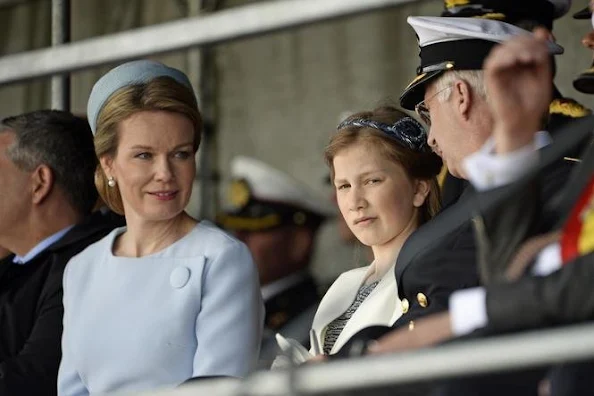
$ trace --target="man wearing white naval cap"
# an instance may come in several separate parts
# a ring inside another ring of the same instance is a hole
[[[441,16],[446,17],[455,17],[476,18],[497,20],[515,25],[524,29],[531,31],[537,28],[544,28],[548,30],[550,38],[554,40],[553,27],[555,21],[567,14],[571,6],[571,0],[444,0],[444,9]],[[589,115],[591,111],[573,98],[565,97],[554,84],[553,91],[553,99],[549,106],[549,114],[547,128],[554,140],[561,126],[572,120]],[[442,198],[444,206],[455,201],[461,193],[467,182],[463,179],[456,178],[445,171],[442,175]],[[557,62],[553,62],[553,70],[555,71]]]
[[[428,138],[429,145],[443,158],[454,175],[470,180],[478,190],[498,186],[513,178],[522,167],[517,164],[497,161],[493,152],[495,142],[490,138],[493,131],[505,121],[493,113],[489,98],[490,92],[483,79],[483,63],[493,48],[497,45],[517,37],[533,37],[531,33],[512,25],[498,21],[468,18],[409,17],[408,21],[415,30],[419,40],[421,64],[417,71],[417,76],[401,95],[401,106],[407,109],[414,109],[430,128]],[[448,310],[450,295],[457,290],[480,285],[477,269],[477,252],[471,218],[472,214],[468,203],[473,202],[474,190],[467,188],[457,203],[445,209],[431,221],[411,235],[403,247],[395,267],[399,298],[407,301],[408,311],[395,323],[394,328],[415,329],[415,322],[422,317]],[[553,166],[554,172],[543,172],[543,196],[551,196],[562,188],[567,179],[571,164],[560,161]],[[349,354],[362,339],[376,338],[387,332],[386,328],[367,328],[355,336],[342,354]],[[551,98],[550,63],[544,74],[549,82],[548,92],[531,93],[533,101],[545,101],[544,107],[534,106],[535,109],[547,108]],[[539,49],[548,55],[562,52],[562,47],[545,39]],[[548,133],[538,133],[533,143],[533,150],[551,142]],[[537,124],[528,127],[540,129],[545,112],[536,114]],[[444,313],[438,319],[449,324],[449,317]],[[522,102],[511,104],[520,111]],[[517,227],[529,227],[529,224],[516,224]],[[533,120],[525,117],[526,122]]]
[[[592,175],[594,152],[592,144],[592,117],[573,122],[565,135],[548,148],[536,153],[533,136],[538,127],[538,113],[546,108],[550,75],[543,35],[540,31],[537,39],[525,38],[511,41],[495,49],[485,63],[487,85],[491,96],[491,109],[496,115],[492,161],[500,166],[501,173],[513,166],[517,168],[511,176],[499,177],[499,182],[477,186],[483,197],[506,191],[504,185],[508,184],[512,193],[499,202],[498,217],[483,215],[479,235],[487,236],[487,243],[481,246],[482,273],[487,274],[485,287],[459,291],[452,295],[448,314],[430,317],[417,322],[414,332],[397,331],[384,338],[373,348],[374,352],[399,351],[431,345],[456,335],[463,335],[478,329],[478,336],[579,322],[592,319],[590,276],[583,271],[593,271],[593,228],[587,226],[593,206],[586,198],[594,195]],[[542,370],[483,377],[479,376],[449,385],[448,394],[462,395],[471,394],[536,394],[536,382],[544,375]],[[538,192],[532,184],[555,157],[562,158],[565,153],[559,149],[572,149],[580,145],[586,148],[580,164],[568,178],[572,181],[552,200],[542,194],[530,204],[521,188]],[[592,361],[569,370],[565,366],[554,371],[551,395],[590,394],[592,389]],[[516,224],[522,225],[527,217],[536,219],[532,226],[523,230],[517,230]],[[518,240],[509,247],[505,246],[521,235],[529,236],[533,238]],[[466,158],[464,166],[468,169],[473,163]],[[482,201],[479,207],[488,208]]]
[[[265,334],[261,354],[261,367],[269,367],[277,353],[276,342],[272,335],[277,332],[306,344],[309,339],[309,330],[319,299],[318,289],[308,270],[313,252],[317,230],[324,220],[336,214],[333,205],[325,198],[316,194],[306,186],[284,173],[256,159],[238,155],[231,161],[231,181],[228,197],[230,207],[218,216],[217,222],[224,228],[232,232],[248,246],[258,268],[266,310],[265,325],[269,334]]]

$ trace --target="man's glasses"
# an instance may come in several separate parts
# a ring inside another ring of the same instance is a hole
[[[429,108],[425,105],[428,102],[440,93],[448,89],[453,87],[453,84],[440,90],[434,94],[430,97],[422,101],[415,105],[415,111],[428,128],[431,126],[431,121]]]

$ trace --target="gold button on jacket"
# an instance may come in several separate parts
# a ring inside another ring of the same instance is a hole
[[[401,301],[401,305],[403,314],[408,312],[409,308],[409,301],[405,298]]]
[[[420,306],[424,308],[428,306],[428,300],[426,296],[422,293],[418,293],[417,296],[417,300]]]

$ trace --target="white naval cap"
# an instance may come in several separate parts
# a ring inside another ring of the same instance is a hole
[[[227,210],[218,216],[218,221],[224,228],[231,229],[257,230],[271,228],[285,224],[308,225],[317,226],[326,218],[336,215],[336,209],[329,199],[314,192],[307,186],[281,171],[259,160],[244,156],[237,156],[231,160],[231,175],[232,179],[227,198],[229,206]]]
[[[513,25],[503,22],[494,20],[473,18],[435,17],[416,16],[408,17],[407,21],[413,28],[417,34],[420,51],[420,65],[417,69],[417,76],[405,89],[400,98],[401,107],[412,111],[415,105],[423,100],[425,84],[448,70],[480,70],[484,61],[493,47],[514,37],[521,35],[531,35],[532,33]],[[550,54],[563,54],[563,47],[549,40],[548,45]]]

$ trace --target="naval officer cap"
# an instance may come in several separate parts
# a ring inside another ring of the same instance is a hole
[[[401,107],[410,110],[414,110],[414,106],[423,100],[426,84],[447,71],[454,70],[481,70],[484,61],[493,47],[516,36],[523,35],[531,35],[532,33],[513,25],[500,21],[485,19],[473,18],[433,17],[416,16],[418,17],[408,17],[407,21],[416,32],[420,49],[420,65],[417,69],[417,75],[405,89],[400,98]],[[553,54],[563,54],[563,48],[554,42],[548,42],[549,52]]]
[[[217,223],[227,230],[240,231],[259,231],[272,229],[285,225],[295,225],[309,227],[315,229],[326,219],[335,215],[336,210],[333,204],[326,198],[313,192],[305,185],[286,174],[257,159],[244,156],[236,156],[231,163],[231,181],[227,195],[226,209],[217,216]]]
[[[573,17],[575,19],[591,19],[592,15],[590,5],[589,5],[574,14]]]
[[[587,94],[594,94],[594,61],[593,59],[591,66],[587,69],[580,73],[576,79],[574,79],[573,84],[574,88],[578,91]],[[579,19],[591,19],[592,28],[594,29],[594,19],[592,15],[592,10],[589,4],[587,7],[574,14],[572,18]]]
[[[159,62],[150,60],[137,60],[122,64],[112,69],[98,80],[93,87],[87,105],[87,115],[93,134],[96,134],[96,125],[99,113],[109,98],[119,90],[125,87],[145,84],[159,77],[168,77],[185,86],[194,94],[192,86],[188,78],[182,71],[165,65]]]
[[[553,26],[553,21],[567,14],[571,6],[571,0],[460,0],[444,0],[444,10],[441,15],[444,17],[464,17],[479,18],[497,20],[521,26],[525,21],[532,21],[551,30]]]

